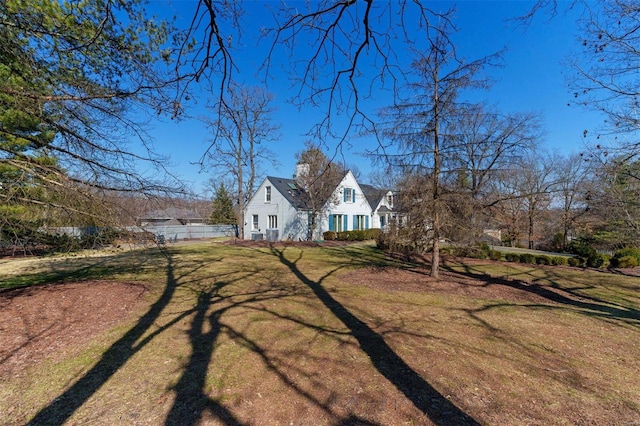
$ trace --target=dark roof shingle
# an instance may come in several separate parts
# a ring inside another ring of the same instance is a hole
[[[272,184],[287,200],[296,210],[303,210],[307,208],[309,198],[307,192],[302,188],[292,179],[269,176],[267,178]]]

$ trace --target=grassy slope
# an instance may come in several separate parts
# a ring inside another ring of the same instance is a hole
[[[535,291],[540,301],[518,301],[436,292],[385,292],[344,282],[339,273],[355,268],[405,265],[389,260],[367,245],[333,248],[244,248],[216,245],[198,245],[115,255],[96,259],[47,260],[12,277],[0,277],[6,285],[54,280],[113,277],[147,282],[151,287],[148,309],[101,337],[80,353],[32,368],[26,377],[10,379],[0,388],[0,413],[11,413],[6,422],[19,424],[33,417],[39,423],[160,424],[194,424],[201,421],[217,424],[286,424],[293,420],[317,424],[357,423],[386,424],[462,421],[492,424],[576,424],[629,422],[640,420],[639,347],[640,303],[638,278],[563,268],[539,268],[509,264],[450,265],[451,270],[482,280],[486,273],[499,277],[491,286],[507,286],[524,291]],[[548,286],[562,289],[561,293],[544,293]]]

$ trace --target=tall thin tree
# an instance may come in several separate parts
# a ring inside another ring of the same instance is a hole
[[[435,278],[439,277],[440,256],[439,251],[443,216],[442,181],[444,158],[455,141],[453,137],[456,120],[468,106],[460,97],[461,92],[468,89],[487,87],[488,81],[480,75],[481,71],[496,59],[497,55],[488,56],[474,61],[464,62],[455,55],[455,48],[449,37],[455,30],[449,20],[443,20],[433,34],[426,34],[428,46],[424,52],[416,52],[417,57],[411,65],[411,70],[416,79],[407,86],[410,97],[395,105],[384,110],[382,114],[386,129],[385,136],[391,140],[396,152],[386,150],[385,160],[413,175],[428,176],[431,181],[418,203],[413,203],[412,207],[430,211],[430,224],[425,224],[421,232],[426,232],[430,227],[432,238],[431,247],[432,253],[431,276]],[[415,179],[414,182],[426,183],[426,179]],[[408,214],[411,221],[412,214],[409,210]],[[414,238],[423,238],[420,234]],[[414,214],[414,217],[425,216]]]
[[[268,143],[277,138],[279,126],[274,123],[273,118],[272,95],[257,87],[249,87],[233,86],[230,92],[230,99],[221,106],[217,104],[213,107],[214,114],[219,113],[220,115],[211,119],[206,119],[213,133],[210,146],[201,160],[202,164],[212,167],[221,177],[231,177],[233,181],[232,193],[237,212],[238,233],[240,238],[244,238],[244,212],[247,201],[253,194],[257,181],[262,173],[261,166],[264,162],[276,164],[276,159],[268,147]]]

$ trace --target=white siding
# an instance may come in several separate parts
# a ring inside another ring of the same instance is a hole
[[[388,202],[388,197],[393,195],[392,191],[388,191],[382,199],[376,207],[375,205],[374,211],[372,215],[372,228],[382,228],[380,216],[382,215],[378,213],[380,207],[384,206],[390,210],[393,210],[393,206]],[[383,216],[386,213],[382,213]]]
[[[326,204],[324,212],[319,221],[320,224],[318,232],[320,237],[324,231],[329,230],[329,215],[340,215],[347,216],[346,230],[354,230],[354,216],[358,215],[362,215],[368,218],[368,228],[372,228],[372,211],[370,206],[352,173],[349,171],[336,189],[331,200]],[[355,190],[355,202],[344,202],[344,192],[345,188],[350,188]]]
[[[245,216],[245,239],[252,239],[252,234],[262,234],[265,239],[268,227],[268,216],[273,215],[277,216],[277,228],[279,240],[306,240],[307,227],[306,212],[297,212],[289,202],[276,188],[268,179],[265,179],[247,205]],[[258,215],[258,230],[252,230],[252,219],[253,215]],[[267,202],[265,196],[267,186],[271,186],[271,201]]]
[[[245,216],[245,239],[252,239],[252,234],[261,234],[266,239],[269,215],[276,215],[278,226],[278,240],[291,240],[298,241],[307,239],[308,225],[308,213],[304,211],[297,211],[289,202],[276,188],[268,177],[260,186],[247,205]],[[349,171],[335,190],[331,199],[327,202],[323,211],[316,220],[318,225],[312,239],[317,240],[322,239],[322,234],[329,229],[329,215],[342,215],[347,217],[345,230],[354,230],[354,217],[361,215],[365,217],[365,228],[380,228],[380,218],[372,209],[352,173]],[[355,193],[355,200],[344,202],[345,189],[353,189]],[[252,230],[252,223],[253,215],[258,215],[258,230]],[[267,203],[265,195],[267,186],[271,186],[271,200]],[[389,208],[386,197],[376,206],[376,210],[383,205]]]

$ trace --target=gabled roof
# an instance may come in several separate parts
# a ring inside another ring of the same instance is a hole
[[[380,189],[368,184],[359,184],[359,185],[371,207],[374,211],[389,191],[384,189]]]
[[[300,210],[306,210],[309,199],[307,192],[302,188],[292,179],[269,176],[267,178],[279,193],[280,192],[295,209]]]
[[[304,210],[308,208],[309,196],[307,192],[293,179],[270,176],[265,177],[281,195],[282,194],[289,203],[297,210]],[[357,183],[372,209],[376,208],[389,191],[385,189],[380,189],[370,185]],[[341,181],[351,172],[347,171],[340,181]]]

